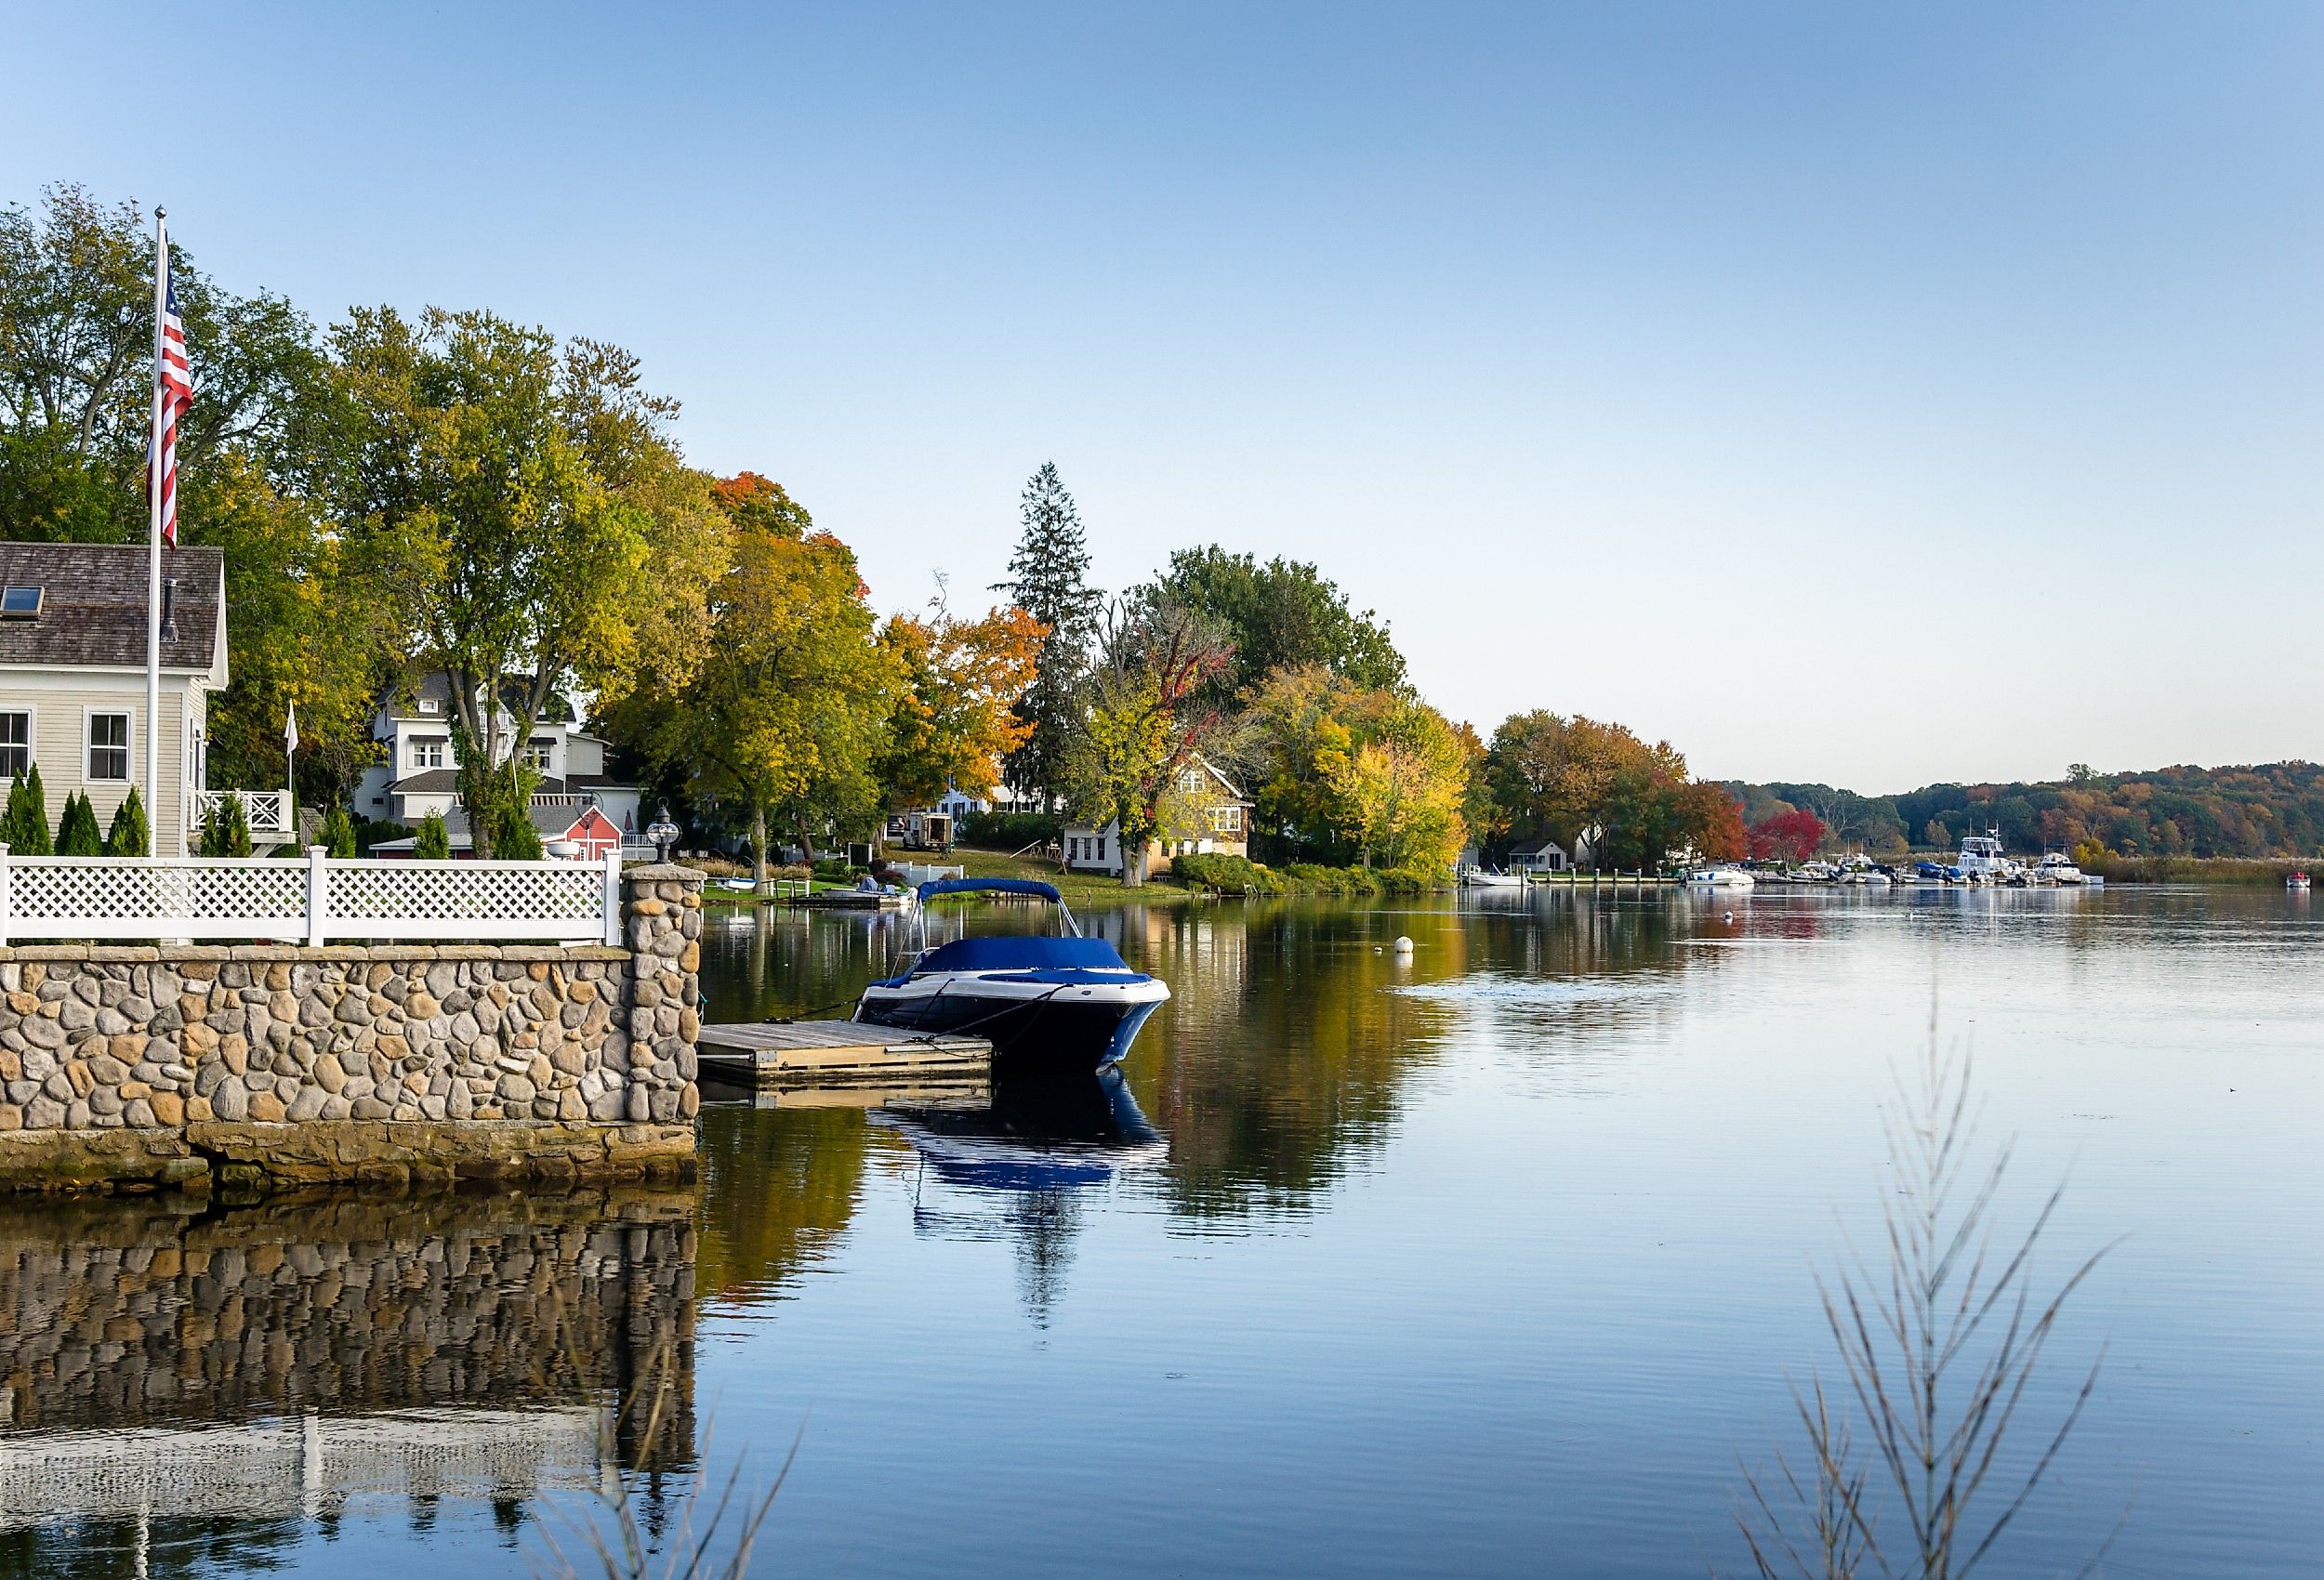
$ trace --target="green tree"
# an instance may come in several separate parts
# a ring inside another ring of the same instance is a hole
[[[37,761],[33,762],[26,774],[13,777],[4,818],[0,818],[0,832],[15,855],[48,855],[53,849],[50,828],[46,814],[46,799]]]
[[[205,857],[246,857],[252,853],[252,844],[245,816],[239,797],[224,796],[204,814],[199,839],[199,853]]]
[[[1385,690],[1372,692],[1356,720],[1357,745],[1335,778],[1335,787],[1346,810],[1346,825],[1366,864],[1433,873],[1450,868],[1468,835],[1460,811],[1469,767],[1468,753],[1457,730],[1425,703]]]
[[[503,805],[496,814],[499,820],[492,843],[495,859],[520,861],[538,861],[544,858],[545,849],[537,829],[522,805]]]
[[[111,857],[128,858],[145,857],[150,853],[151,844],[148,823],[139,790],[133,786],[129,789],[112,820],[105,843],[104,854]]]
[[[730,530],[728,565],[707,599],[706,663],[664,664],[658,654],[646,654],[639,684],[604,713],[609,731],[648,762],[681,774],[697,807],[731,806],[739,812],[763,881],[771,824],[792,827],[812,856],[820,827],[850,827],[877,817],[881,800],[874,765],[891,741],[887,729],[907,678],[899,653],[878,639],[875,616],[852,553],[766,480],[753,477],[740,489],[721,484],[717,495]]]
[[[1021,536],[1008,566],[1008,580],[995,586],[1047,628],[1033,683],[1017,704],[1026,739],[1009,757],[1009,775],[1014,787],[1037,794],[1051,810],[1071,772],[1082,723],[1083,695],[1104,595],[1089,584],[1089,558],[1075,499],[1063,487],[1054,464],[1045,462],[1027,482],[1021,498]]]
[[[69,793],[60,820],[55,851],[64,856],[93,857],[104,854],[104,843],[93,808],[84,792]]]
[[[444,861],[452,859],[448,829],[442,814],[432,810],[422,818],[415,836],[415,859],[432,861]]]
[[[351,859],[357,855],[358,836],[354,822],[344,803],[333,806],[324,822],[321,837],[329,856],[341,859]]]
[[[1126,882],[1134,887],[1145,882],[1149,845],[1166,823],[1166,802],[1181,771],[1224,722],[1221,715],[1201,700],[1204,683],[1229,661],[1230,649],[1215,626],[1193,612],[1168,602],[1118,606],[1102,637],[1102,661],[1094,673],[1070,766],[1071,803],[1076,814],[1099,827],[1117,823]]]
[[[1213,682],[1222,701],[1256,689],[1280,668],[1319,665],[1366,691],[1399,687],[1406,682],[1406,663],[1372,611],[1353,612],[1344,594],[1313,564],[1275,558],[1261,565],[1252,555],[1212,546],[1175,551],[1166,571],[1137,596],[1164,599],[1197,612],[1222,628],[1234,649],[1234,661]]]
[[[408,674],[440,669],[451,679],[456,772],[479,857],[489,857],[508,810],[523,810],[534,782],[522,751],[551,697],[576,687],[612,701],[628,689],[642,652],[667,672],[701,658],[697,612],[722,550],[723,531],[703,477],[683,467],[666,432],[677,403],[644,389],[633,356],[586,338],[565,342],[489,312],[429,310],[414,323],[387,308],[357,310],[332,333],[338,391],[350,412],[348,462],[339,474],[338,512],[379,566],[385,608],[401,622],[393,644]]]

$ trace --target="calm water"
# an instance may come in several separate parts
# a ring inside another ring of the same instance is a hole
[[[1989,1141],[2015,1140],[2010,1211],[2067,1178],[2044,1273],[2122,1236],[2069,1312],[2040,1414],[2047,1420],[2102,1343],[2106,1365],[2084,1424],[1992,1573],[2068,1573],[2119,1523],[2106,1573],[2310,1575],[2324,1547],[2324,1367],[2314,1335],[2324,1298],[2324,928],[2274,892],[2119,890],[2104,893],[1536,896],[1532,902],[1374,910],[1296,902],[1109,912],[1089,920],[1177,992],[1133,1053],[1126,1086],[966,1112],[939,1097],[884,1109],[706,1107],[700,1195],[298,1202],[202,1212],[155,1203],[0,1208],[0,1571],[85,1574],[522,1573],[610,1473],[664,1522],[704,1468],[770,1467],[799,1444],[756,1567],[766,1574],[1692,1574],[1745,1569],[1732,1529],[1739,1465],[1795,1445],[1785,1386],[1829,1355],[1811,1282],[1880,1211],[1881,1108],[1929,1027],[1972,1048]],[[751,1018],[847,997],[888,947],[884,920],[784,917],[714,930],[704,971],[714,1019]],[[1401,931],[1419,943],[1408,966],[1381,948]]]

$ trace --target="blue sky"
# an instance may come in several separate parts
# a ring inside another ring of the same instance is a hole
[[[1429,697],[1483,728],[1531,705],[1616,718],[1684,748],[1698,772],[1897,789],[1932,780],[2324,755],[2324,685],[2313,638],[2324,468],[2324,9],[2309,7],[1715,6],[1655,7],[41,7],[0,26],[0,200],[62,179],[172,208],[175,234],[226,284],[283,290],[321,319],[357,302],[479,306],[628,345],[685,407],[679,433],[697,463],[769,472],[857,549],[884,608],[921,603],[942,570],[964,606],[1001,572],[1023,477],[1051,458],[1080,499],[1102,579],[1119,587],[1195,542],[1311,559],[1390,621]],[[161,44],[173,59],[179,123],[157,140],[131,67]]]

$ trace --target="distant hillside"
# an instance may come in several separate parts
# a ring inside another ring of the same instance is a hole
[[[1726,788],[1742,800],[1749,823],[1796,807],[1811,810],[1832,827],[1834,843],[1892,853],[1910,849],[1956,849],[1963,835],[1997,825],[2011,849],[2071,849],[2093,841],[2122,856],[2311,857],[2324,853],[2324,767],[2303,761],[2210,769],[2185,765],[2124,774],[2098,774],[2078,767],[2066,781],[2040,783],[1934,784],[1904,794],[1870,797],[1820,784],[1728,783]]]

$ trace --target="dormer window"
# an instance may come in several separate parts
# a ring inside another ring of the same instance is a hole
[[[433,697],[423,697],[416,700],[416,711],[422,715],[435,715],[441,713],[441,700]]]

